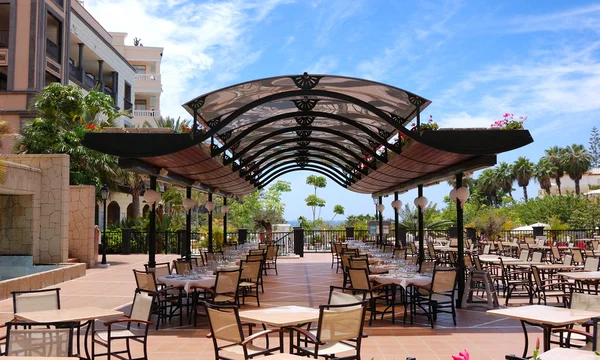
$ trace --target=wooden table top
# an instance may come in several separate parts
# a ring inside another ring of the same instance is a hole
[[[600,271],[595,271],[593,272],[574,272],[558,273],[558,275],[560,275],[566,278],[577,280],[600,280]]]
[[[549,351],[540,354],[540,358],[544,360],[562,360],[566,359],[573,360],[596,360],[600,359],[600,356],[595,355],[593,351],[578,350],[574,349],[564,348],[554,348]]]
[[[269,308],[254,310],[239,311],[240,320],[244,321],[264,324],[275,327],[293,326],[310,322],[316,322],[319,318],[319,309],[297,306],[283,306],[279,307]]]
[[[18,313],[14,316],[19,320],[41,323],[74,321],[74,322],[108,318],[123,316],[123,312],[96,307],[81,307],[77,308],[28,312]]]
[[[575,310],[571,309],[540,305],[528,305],[524,306],[493,310],[488,310],[486,313],[490,315],[516,319],[523,320],[533,323],[557,326],[563,326],[587,321],[594,317],[600,317],[600,312],[580,310]]]

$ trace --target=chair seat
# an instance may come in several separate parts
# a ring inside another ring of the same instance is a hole
[[[228,302],[235,302],[235,298],[233,296],[223,295],[218,295],[214,297],[213,301],[217,303]]]
[[[245,282],[240,282],[239,286],[242,287],[251,287],[258,286],[258,284],[256,283],[251,282],[247,282],[243,281]]]
[[[223,350],[229,352],[240,355],[244,355],[243,347],[240,345],[234,345],[227,347],[223,348]],[[266,351],[266,349],[262,348],[259,347],[252,344],[248,344],[246,347],[249,356],[259,353]]]
[[[123,329],[125,330],[115,330],[111,331],[111,335],[113,339],[118,338],[134,337],[139,336],[129,330]],[[107,342],[108,340],[108,331],[97,331],[96,334],[101,340]]]
[[[553,290],[549,291],[544,291],[545,296],[549,297],[560,296],[565,296],[565,292],[560,290]]]
[[[341,342],[335,342],[333,343],[328,343],[324,345],[319,346],[319,350],[317,355],[321,356],[322,355],[328,355],[335,354],[347,351],[353,351],[357,350],[352,346]],[[299,347],[303,350],[309,353],[314,354],[315,350],[315,346],[309,346],[307,347]]]

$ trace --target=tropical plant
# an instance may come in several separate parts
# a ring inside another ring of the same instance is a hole
[[[437,204],[433,203],[429,203],[423,210],[423,223],[425,229],[446,229],[454,224],[450,221],[445,219],[441,219],[438,215]],[[398,213],[399,217],[399,223],[409,229],[417,229],[418,225],[418,211],[417,206],[413,207],[406,203],[404,206],[400,208]]]
[[[356,230],[367,230],[368,226],[368,222],[375,219],[372,215],[368,214],[364,215],[362,214],[358,214],[360,215],[348,215],[346,218],[345,225],[348,227],[352,227]]]
[[[482,213],[478,216],[473,221],[475,229],[484,234],[487,239],[493,239],[499,234],[502,229],[502,227],[507,220],[507,218],[503,215],[498,212],[497,209],[491,209]]]
[[[594,126],[591,131],[589,143],[589,152],[593,159],[592,164],[593,167],[600,167],[600,134],[596,126]]]
[[[140,215],[140,197],[144,189],[144,182],[145,178],[142,174],[126,171],[122,180],[124,186],[128,188],[128,192],[132,197],[132,217],[137,219]]]
[[[561,156],[561,160],[564,167],[565,171],[575,184],[575,191],[576,195],[580,195],[580,181],[583,175],[591,168],[591,164],[593,160],[592,155],[587,151],[583,145],[577,144],[573,144],[565,149]]]
[[[475,181],[474,180],[471,173],[465,173],[462,180],[462,186],[468,187],[469,188],[473,186]],[[452,177],[451,179],[447,181],[447,184],[453,188],[456,188],[456,181],[455,177]]]
[[[534,176],[540,185],[540,188],[546,192],[549,196],[551,193],[551,179],[554,173],[554,168],[546,157],[542,157],[534,167]]]
[[[562,154],[564,151],[564,149],[557,146],[554,146],[549,149],[545,150],[545,157],[552,166],[554,173],[553,177],[555,180],[558,190],[559,195],[562,195],[561,188],[561,179],[564,175],[565,171],[562,158]]]
[[[146,128],[150,128],[154,127],[161,128],[168,128],[180,133],[189,132],[189,128],[191,121],[187,119],[181,119],[181,117],[175,118],[167,116],[166,118],[161,116],[154,119],[155,125],[146,120],[142,126]]]
[[[524,157],[519,157],[513,165],[513,175],[517,181],[518,185],[523,188],[524,198],[526,203],[528,200],[527,187],[531,178],[532,178],[534,169],[534,165],[528,158]]]
[[[8,135],[9,134],[9,130],[8,125],[6,121],[0,121],[0,149],[2,149],[2,139],[3,137]],[[6,166],[3,158],[0,155],[0,184],[4,182],[5,181],[6,173]]]
[[[496,181],[499,186],[504,192],[509,194],[510,197],[512,197],[512,186],[515,179],[511,165],[505,162],[500,162],[499,166],[494,170],[494,174]]]
[[[497,178],[493,169],[484,169],[481,173],[477,179],[475,184],[478,189],[484,197],[484,203],[491,206],[498,204],[500,200],[498,193],[501,188]]]
[[[325,206],[325,200],[317,197],[317,188],[325,188],[327,185],[327,179],[323,176],[311,175],[306,178],[306,184],[313,186],[314,190],[314,194],[308,196],[305,200],[308,206],[312,208],[313,222],[314,222],[316,218],[316,209],[317,207],[321,208]]]
[[[331,221],[332,221],[335,219],[336,215],[344,215],[345,210],[343,206],[341,205],[334,205],[334,207],[333,211],[334,215]]]

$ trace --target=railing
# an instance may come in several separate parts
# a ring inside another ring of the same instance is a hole
[[[345,229],[343,230],[304,230],[304,244],[305,252],[317,252],[324,251],[328,252],[331,251],[331,242],[337,242],[345,240],[346,233]]]
[[[104,87],[103,91],[105,94],[110,96],[113,97],[113,92],[112,88],[108,87]]]
[[[132,108],[132,103],[127,99],[125,98],[123,99],[124,103],[124,110],[131,110]]]
[[[427,242],[433,241],[437,239],[442,239],[446,240],[449,239],[449,229],[441,229],[437,230],[431,229],[424,229],[424,241]],[[412,229],[407,230],[406,240],[409,242],[418,241],[418,230]]]
[[[283,255],[287,255],[294,252],[294,242],[293,231],[289,232],[271,232],[271,238],[279,247],[278,254],[279,256]]]
[[[70,63],[69,64],[69,76],[73,78],[81,83],[82,82],[81,77],[81,69],[80,69],[76,66]]]
[[[60,63],[60,48],[59,46],[48,39],[46,39],[46,53],[48,57],[57,62]]]
[[[581,239],[593,238],[596,231],[592,229],[576,229],[574,230],[543,230],[543,236],[546,236],[549,241],[556,242],[570,242]],[[533,238],[533,231],[529,230],[509,230],[507,231],[503,231],[500,235],[503,240],[508,241],[513,241],[514,239],[521,240],[525,239],[526,237]]]
[[[135,77],[136,80],[145,81],[160,81],[161,79],[161,75],[159,74],[136,74]]]
[[[96,79],[94,78],[92,74],[86,73],[85,74],[83,77],[83,82],[82,80],[83,85],[89,89],[91,89],[95,87],[97,83]]]
[[[7,30],[1,30],[0,33],[0,48],[8,48],[9,38],[9,31]]]
[[[133,110],[133,114],[134,116],[145,117],[160,117],[160,111],[156,110]]]

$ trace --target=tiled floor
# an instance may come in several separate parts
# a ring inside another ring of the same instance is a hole
[[[409,356],[415,357],[419,360],[439,359],[450,360],[452,355],[466,348],[471,354],[471,359],[504,359],[504,355],[512,353],[521,354],[524,341],[521,328],[518,322],[485,315],[484,310],[458,310],[458,326],[454,327],[450,315],[440,315],[435,330],[431,330],[424,322],[425,318],[419,319],[416,325],[393,324],[388,320],[378,320],[364,330],[370,336],[363,340],[362,359],[402,360]],[[261,294],[261,307],[288,305],[298,305],[315,307],[326,302],[330,285],[341,285],[342,277],[331,269],[331,254],[307,254],[303,259],[279,260],[279,276],[271,275],[265,277],[265,294]],[[111,266],[107,269],[89,269],[84,277],[60,284],[62,307],[94,306],[126,310],[132,299],[135,286],[132,269],[142,269],[148,257],[140,255],[116,256],[107,258]],[[206,323],[195,328],[188,326],[178,327],[178,320],[163,329],[150,331],[148,347],[151,359],[214,359],[212,340],[206,338],[207,328]],[[7,321],[12,318],[12,300],[0,301],[0,320]],[[175,256],[159,255],[156,262],[172,260]],[[530,344],[542,333],[535,332],[531,335]],[[251,298],[244,309],[255,308]]]

